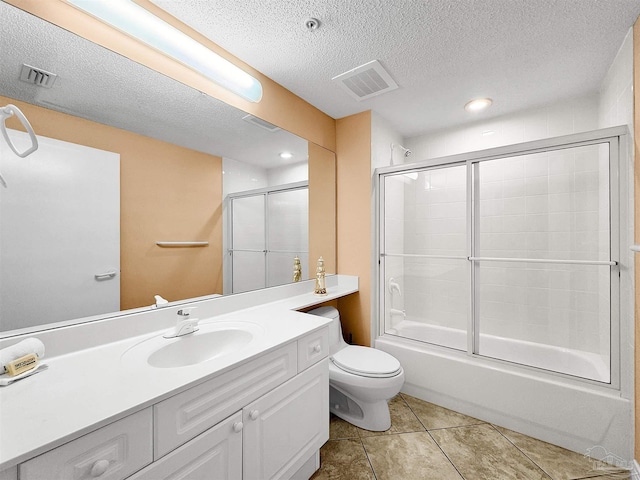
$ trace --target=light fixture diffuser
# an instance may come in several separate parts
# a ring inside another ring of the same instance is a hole
[[[480,98],[469,101],[464,107],[464,109],[469,112],[478,112],[483,110],[489,107],[492,103],[492,99],[488,98]]]
[[[197,72],[221,86],[253,102],[259,102],[262,97],[262,87],[260,82],[237,66],[225,59],[173,26],[154,15],[149,11],[130,0],[66,0],[72,5],[124,33],[170,57]]]

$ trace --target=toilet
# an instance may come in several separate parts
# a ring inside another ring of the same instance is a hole
[[[404,372],[398,360],[390,354],[373,348],[349,345],[343,340],[339,312],[333,307],[320,307],[306,313],[333,319],[329,331],[329,365],[330,411],[337,416],[358,427],[373,431],[384,431],[390,428],[391,424],[388,401],[399,393],[404,383]]]

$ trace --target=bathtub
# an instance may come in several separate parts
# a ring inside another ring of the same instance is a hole
[[[375,347],[394,355],[402,364],[406,377],[403,392],[425,400],[583,454],[602,449],[610,454],[631,461],[633,457],[633,405],[630,394],[626,399],[622,392],[608,384],[583,380],[576,377],[589,376],[596,377],[603,381],[608,380],[608,368],[599,356],[584,352],[555,349],[543,345],[482,335],[481,344],[486,351],[516,363],[510,363],[483,356],[467,355],[465,331],[423,324],[406,319],[374,341]],[[562,356],[561,368],[569,375],[563,375],[540,369],[557,370]],[[539,368],[526,367],[516,364],[533,360]],[[445,343],[462,351],[442,347],[425,342]],[[403,337],[418,337],[420,341]]]
[[[610,383],[610,371],[608,363],[598,354],[526,341],[501,337],[487,334],[480,334],[481,355],[484,356],[530,366],[606,383]],[[423,342],[450,347],[458,350],[467,351],[466,331],[437,325],[430,325],[423,322],[411,320],[404,320],[394,325],[393,329],[387,329],[386,333]]]

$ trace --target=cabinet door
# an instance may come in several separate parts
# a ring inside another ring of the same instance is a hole
[[[294,342],[233,369],[213,379],[174,396],[154,406],[154,459],[156,460],[215,425],[245,405],[295,376],[296,372],[296,343]]]
[[[122,480],[152,462],[152,418],[151,409],[147,408],[99,429],[27,461],[19,465],[19,479],[24,480],[44,480],[61,479],[88,480],[98,477],[102,480]]]
[[[243,409],[244,432],[243,437],[243,479],[248,480],[262,480],[288,478],[300,468],[316,450],[320,448],[329,438],[329,399],[328,364],[326,360],[318,363]]]
[[[200,435],[128,479],[129,480],[178,480],[182,479],[195,480],[239,480],[242,476],[242,412],[238,412]]]

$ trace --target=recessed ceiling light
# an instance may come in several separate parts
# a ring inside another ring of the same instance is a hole
[[[492,99],[488,98],[478,98],[480,99],[475,99],[467,103],[464,107],[465,110],[469,112],[478,112],[483,110],[489,107],[492,103]]]
[[[281,154],[280,152],[280,157],[284,159],[289,159],[293,157],[293,154],[289,152],[282,152]]]

